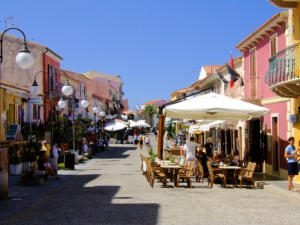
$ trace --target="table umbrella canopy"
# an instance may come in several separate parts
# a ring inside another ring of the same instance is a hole
[[[129,127],[133,128],[131,127],[136,127],[136,122],[132,120],[128,120],[129,123]]]
[[[145,122],[145,120],[140,120],[136,122],[136,126],[138,127],[142,127],[146,128],[151,127],[148,123]]]
[[[214,93],[210,93],[208,94],[195,96],[174,104],[166,106],[164,109],[164,114],[168,117],[174,118],[178,118],[194,120],[202,119],[209,120],[217,119],[226,120],[246,120],[259,117],[268,114],[270,110],[266,108],[262,107],[240,100],[221,95]]]
[[[225,122],[226,121],[220,120],[212,121],[208,120],[210,121],[205,121],[207,122],[202,124],[200,123],[193,125],[191,125],[188,132],[191,133],[199,131],[209,131],[211,127],[212,128],[215,127]]]
[[[112,121],[106,124],[104,128],[105,130],[110,131],[116,131],[124,129],[128,127],[125,123],[120,121],[121,120],[116,120]]]

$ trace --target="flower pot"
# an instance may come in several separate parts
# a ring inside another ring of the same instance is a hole
[[[10,164],[9,171],[10,175],[18,175],[22,173],[22,165],[21,163],[19,164]]]

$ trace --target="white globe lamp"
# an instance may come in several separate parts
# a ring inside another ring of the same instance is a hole
[[[62,93],[66,96],[70,96],[73,92],[73,89],[69,84],[67,80],[66,82],[62,89]]]
[[[102,111],[98,114],[102,117],[106,116],[105,115],[105,113],[106,112]]]
[[[34,58],[33,56],[28,49],[26,45],[27,44],[24,44],[22,49],[16,56],[16,62],[19,67],[23,69],[27,69],[31,67],[34,63]]]
[[[98,111],[98,107],[96,106],[95,105],[92,109],[94,113],[97,113]]]
[[[82,102],[80,103],[81,107],[86,108],[87,108],[89,104],[88,100],[85,99],[80,101]]]
[[[58,103],[58,105],[60,109],[64,109],[66,106],[66,101],[65,101],[61,98]]]

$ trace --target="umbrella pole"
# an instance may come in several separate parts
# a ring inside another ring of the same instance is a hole
[[[158,158],[163,159],[163,140],[165,124],[165,116],[161,114],[159,114],[158,131],[158,146],[157,150]]]

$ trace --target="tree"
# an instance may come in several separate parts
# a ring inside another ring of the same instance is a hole
[[[149,117],[151,127],[153,127],[153,115],[157,113],[157,110],[155,106],[151,104],[147,105],[146,106],[142,112],[143,115],[148,115]]]

